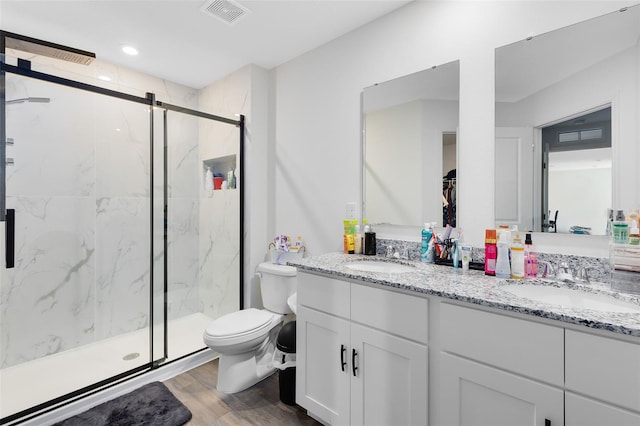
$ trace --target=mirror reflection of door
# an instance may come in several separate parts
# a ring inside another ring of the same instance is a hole
[[[612,189],[611,106],[599,110],[580,115],[564,121],[542,128],[543,164],[542,201],[543,231],[567,233],[602,235],[606,234],[607,209],[612,207]]]
[[[535,229],[533,213],[534,199],[533,195],[534,181],[534,153],[532,145],[533,139],[533,129],[529,127],[497,127],[496,131],[495,150],[495,216],[497,225],[506,225],[510,227],[516,227],[521,231],[528,231]]]

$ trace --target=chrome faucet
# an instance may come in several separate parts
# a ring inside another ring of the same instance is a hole
[[[559,262],[558,265],[556,272],[556,278],[560,280],[573,281],[574,279],[574,274],[572,270],[569,266],[567,262]]]

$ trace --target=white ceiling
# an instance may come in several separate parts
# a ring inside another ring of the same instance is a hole
[[[95,53],[98,59],[128,67],[155,76],[196,88],[201,88],[250,63],[271,69],[332,40],[411,2],[411,0],[238,0],[239,4],[251,11],[231,26],[200,10],[209,1],[201,0],[0,0],[0,29]],[[134,45],[141,52],[135,57],[127,56],[121,52],[122,45]]]

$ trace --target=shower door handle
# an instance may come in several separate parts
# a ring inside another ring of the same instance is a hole
[[[7,209],[6,213],[5,222],[6,228],[5,233],[6,243],[5,248],[5,252],[6,268],[14,268],[15,248],[15,209]]]

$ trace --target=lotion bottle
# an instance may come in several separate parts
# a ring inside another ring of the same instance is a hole
[[[517,231],[514,234],[513,242],[510,249],[511,257],[511,278],[520,279],[524,278],[525,274],[525,260],[524,245],[522,244],[520,235]]]
[[[637,222],[636,220],[632,220],[632,224],[629,233],[629,244],[632,245],[640,245],[640,231],[638,227]]]
[[[207,170],[205,174],[205,190],[209,191],[214,189],[213,178],[213,174],[211,170],[211,167],[207,167]]]
[[[507,232],[503,231],[500,235],[497,245],[497,258],[495,270],[495,276],[499,278],[510,278],[511,274],[509,258],[509,236]]]

